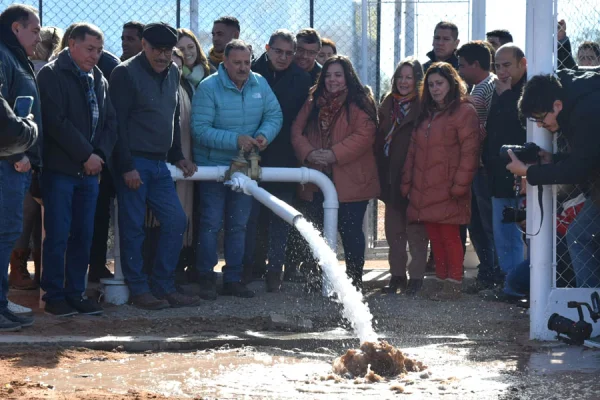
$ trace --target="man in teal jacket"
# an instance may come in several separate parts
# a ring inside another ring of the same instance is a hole
[[[244,42],[235,38],[225,46],[224,59],[217,72],[201,82],[193,100],[192,111],[192,128],[194,161],[200,166],[228,165],[241,148],[248,152],[255,146],[264,151],[281,129],[283,119],[281,109],[277,99],[266,80],[258,74],[251,72],[251,47]],[[254,293],[241,284],[241,277],[246,228],[252,205],[251,197],[230,190],[219,182],[200,182],[197,194],[201,208],[197,224],[199,231],[196,253],[199,282],[201,286],[200,298],[213,300],[217,298],[216,277],[213,269],[217,262],[217,234],[225,219],[225,266],[223,270],[223,294],[241,297],[253,297]]]

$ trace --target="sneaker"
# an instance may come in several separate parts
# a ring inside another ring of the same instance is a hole
[[[0,332],[13,332],[20,331],[21,329],[21,324],[17,322],[11,320],[5,317],[0,313]]]
[[[14,303],[9,300],[8,303],[8,310],[14,314],[24,316],[29,316],[29,317],[33,316],[33,312],[31,308],[25,307],[18,304]]]
[[[158,299],[150,293],[147,292],[140,295],[130,297],[130,304],[137,308],[148,310],[160,310],[165,309],[171,307],[168,301],[163,299],[163,300]]]
[[[194,296],[189,296],[185,295],[176,292],[166,295],[164,299],[168,301],[168,302],[172,308],[191,307],[196,306],[200,304],[200,299]]]
[[[269,271],[266,275],[266,291],[269,292],[280,292],[281,290],[281,286],[282,282],[281,277],[281,272],[273,271]]]
[[[45,313],[59,317],[64,317],[71,316],[77,314],[77,310],[76,310],[64,300],[54,301],[46,302],[44,309]]]
[[[228,283],[224,283],[221,294],[226,295],[244,298],[250,298],[254,297],[255,293],[247,288],[245,285],[240,282],[230,282]]]
[[[409,279],[408,282],[406,290],[403,292],[408,296],[416,296],[422,288],[423,284],[423,279]]]
[[[388,285],[381,289],[382,293],[391,294],[396,294],[399,288],[403,292],[407,289],[407,280],[406,276],[396,276],[392,275],[388,284]]]
[[[199,280],[199,288],[198,295],[200,299],[207,300],[216,300],[218,296],[217,291],[216,282],[213,280]]]
[[[33,325],[34,321],[34,319],[35,318],[31,317],[16,315],[7,309],[1,313],[0,314],[1,315],[6,319],[13,322],[20,324],[21,327],[27,327]]]
[[[67,303],[76,310],[79,314],[90,315],[98,315],[103,313],[103,310],[99,304],[96,301],[83,297],[73,299],[67,298]]]

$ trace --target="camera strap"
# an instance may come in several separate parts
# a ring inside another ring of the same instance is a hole
[[[543,186],[539,184],[538,189],[538,204],[540,208],[541,216],[540,220],[540,224],[536,233],[532,234],[526,232],[519,229],[520,232],[525,235],[529,237],[537,236],[540,233],[543,222],[544,217],[543,198]],[[538,161],[538,165],[541,165],[541,161],[542,160]]]

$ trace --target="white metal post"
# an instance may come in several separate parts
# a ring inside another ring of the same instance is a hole
[[[471,30],[471,40],[486,40],[486,0],[472,0],[471,9]]]
[[[552,186],[543,186],[543,206],[545,213],[543,220],[538,203],[538,186],[528,186],[527,195],[528,212],[527,231],[536,232],[541,221],[541,229],[538,235],[531,237],[530,246],[531,279],[530,290],[530,339],[550,339],[555,335],[546,327],[549,316],[548,307],[549,296],[552,288],[553,236],[553,225],[555,221],[553,214],[553,207]],[[544,73],[552,73],[555,68],[556,41],[555,37],[556,25],[556,11],[554,5],[554,0],[527,0],[526,29],[526,54],[528,62],[528,76]],[[541,147],[551,152],[553,147],[552,135],[544,129],[529,122],[527,132],[528,140],[536,143]]]
[[[368,0],[362,0],[361,9],[361,21],[362,25],[361,44],[361,62],[360,77],[362,81],[363,85],[368,84],[368,63],[369,65],[368,56]]]
[[[190,23],[189,25],[191,30],[198,36],[199,12],[198,0],[190,0]]]
[[[416,24],[415,1],[409,1],[405,3],[404,26],[404,35],[403,50],[404,57],[414,56],[418,56],[415,51],[415,34]]]

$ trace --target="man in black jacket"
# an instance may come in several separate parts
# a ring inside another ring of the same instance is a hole
[[[261,165],[265,167],[297,167],[297,162],[291,142],[291,125],[306,100],[312,81],[310,75],[293,62],[294,55],[296,48],[296,41],[292,33],[286,30],[277,30],[271,36],[269,42],[265,47],[266,51],[263,55],[253,62],[251,69],[265,77],[277,98],[283,113],[283,127],[275,139],[261,154],[262,160]],[[281,284],[281,274],[285,256],[289,228],[288,224],[268,210],[262,210],[268,213],[268,253],[267,257],[269,261],[266,278],[267,291],[279,291]],[[255,200],[250,219],[247,226],[246,245],[244,260],[246,268],[254,262],[255,256],[256,234],[261,205]],[[295,184],[278,183],[276,184],[264,184],[265,189],[288,204],[292,202],[295,192]]]
[[[433,41],[433,50],[426,54],[431,59],[423,64],[423,69],[425,73],[434,62],[446,62],[450,64],[458,71],[458,58],[456,54],[456,50],[460,42],[458,38],[459,33],[458,28],[453,22],[441,21],[435,26]]]
[[[36,142],[38,133],[37,126],[30,118],[22,118],[16,115],[5,100],[0,93],[0,159],[11,156],[15,154],[22,153],[32,146]]]
[[[44,291],[45,311],[56,316],[68,316],[76,313],[89,314],[99,314],[103,311],[96,302],[83,297],[93,230],[94,214],[99,188],[99,175],[112,151],[117,137],[116,116],[108,95],[108,83],[96,65],[102,53],[104,38],[99,28],[88,24],[79,24],[71,33],[68,49],[63,50],[55,61],[42,68],[38,75],[42,104],[43,121],[45,126],[44,153],[45,164],[42,181],[45,212],[44,225],[46,234],[43,247],[44,267],[40,286]]]
[[[511,153],[512,162],[505,167],[518,176],[526,176],[530,185],[582,184],[586,186],[586,200],[584,206],[567,230],[567,240],[575,274],[577,287],[600,287],[600,263],[598,257],[600,246],[597,240],[600,230],[600,67],[594,70],[578,71],[567,70],[559,71],[558,78],[548,75],[539,75],[532,78],[525,86],[519,105],[521,114],[553,133],[560,131],[568,143],[569,154],[553,154],[544,151],[540,152],[544,164],[526,166]]]
[[[518,100],[526,80],[527,62],[521,49],[513,44],[508,44],[498,48],[495,61],[497,74],[496,91],[492,98],[491,106],[486,125],[487,136],[484,141],[482,159],[490,180],[490,189],[492,197],[492,218],[494,238],[499,266],[505,274],[522,262],[524,258],[524,244],[519,230],[516,224],[502,224],[504,207],[519,207],[520,200],[514,189],[514,176],[505,169],[506,162],[499,154],[502,145],[523,145],[526,140],[526,132],[524,120],[520,118],[518,111]],[[518,297],[520,294],[505,286],[502,296]]]
[[[120,246],[123,272],[130,291],[130,302],[138,308],[154,310],[175,307],[195,306],[200,299],[180,294],[175,289],[174,274],[183,242],[183,235],[187,225],[187,219],[176,192],[166,161],[171,162],[183,171],[186,177],[194,174],[197,169],[195,165],[184,157],[181,148],[179,105],[178,91],[180,78],[178,68],[171,60],[172,50],[177,41],[177,31],[165,23],[153,23],[145,26],[142,42],[143,51],[115,68],[110,79],[110,95],[117,114],[119,138],[115,150],[115,167],[114,176],[119,208]],[[160,223],[160,239],[151,278],[143,272],[142,251],[146,205],[151,209]]]

